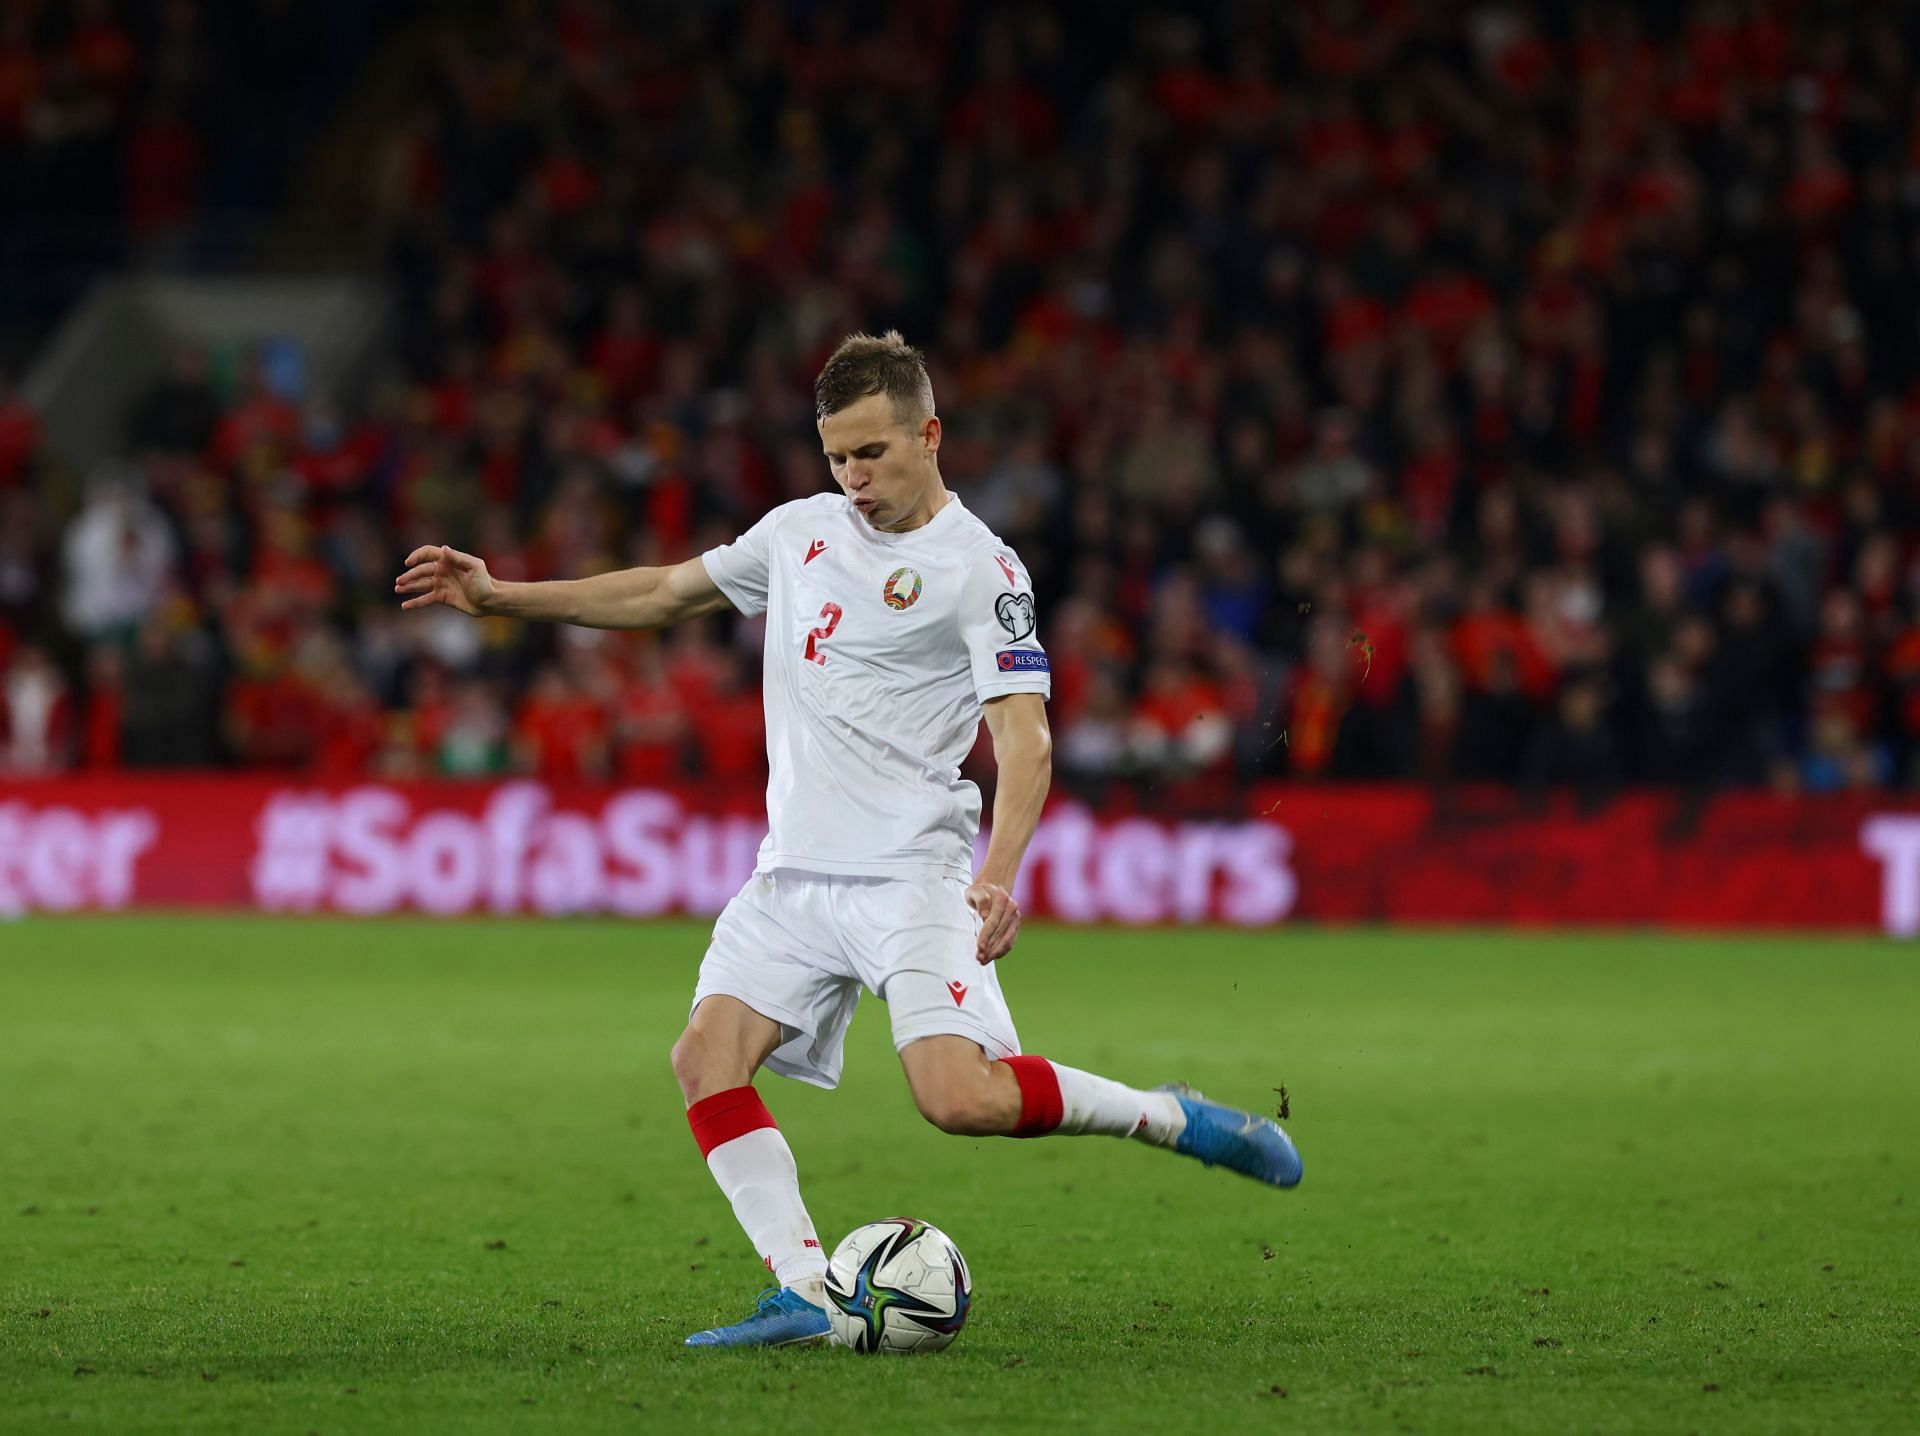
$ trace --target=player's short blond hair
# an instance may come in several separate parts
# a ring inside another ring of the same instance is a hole
[[[911,425],[935,414],[935,401],[924,355],[905,341],[899,330],[889,330],[879,337],[859,332],[846,337],[824,364],[815,382],[816,418],[823,420],[869,394],[885,393],[892,402],[897,422]]]

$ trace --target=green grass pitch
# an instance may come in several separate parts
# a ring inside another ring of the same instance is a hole
[[[1143,1085],[1181,1077],[1222,1098],[1265,1104],[1284,1082],[1308,1175],[1286,1194],[1132,1143],[1094,1138],[1020,1142],[946,1138],[917,1119],[873,1005],[855,1022],[846,1085],[832,1095],[766,1076],[760,1086],[792,1141],[822,1238],[903,1211],[945,1227],[972,1261],[974,1320],[949,1353],[900,1361],[840,1351],[685,1353],[685,1332],[745,1313],[765,1276],[696,1156],[666,1064],[705,937],[696,924],[172,919],[37,919],[0,927],[0,1430],[11,1432],[817,1431],[1908,1432],[1920,1429],[1920,966],[1914,948],[1880,941],[1388,933],[1028,930],[1003,975],[1027,1048]]]

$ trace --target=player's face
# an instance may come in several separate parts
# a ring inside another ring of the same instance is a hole
[[[884,531],[901,532],[919,527],[931,518],[938,477],[936,457],[940,438],[940,421],[931,415],[916,424],[898,419],[892,401],[884,394],[868,395],[820,421],[817,427],[833,477],[871,526]]]

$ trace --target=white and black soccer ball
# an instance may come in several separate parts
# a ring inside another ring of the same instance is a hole
[[[846,1235],[832,1254],[826,1279],[827,1310],[835,1341],[863,1354],[929,1352],[946,1348],[955,1338],[967,1319],[971,1301],[971,1279],[963,1256],[945,1233],[923,1221],[902,1217],[865,1224]]]

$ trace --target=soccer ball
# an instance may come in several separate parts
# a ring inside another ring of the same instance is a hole
[[[950,1345],[966,1321],[971,1303],[971,1281],[964,1258],[945,1233],[923,1221],[902,1217],[862,1225],[842,1240],[832,1255],[826,1280],[827,1310],[835,1341],[864,1354],[938,1351]]]

